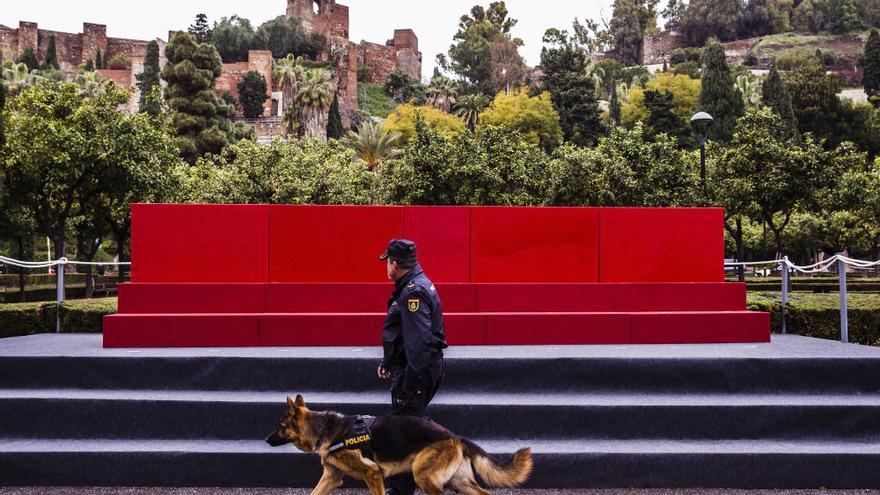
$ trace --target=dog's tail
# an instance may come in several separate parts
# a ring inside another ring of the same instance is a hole
[[[518,450],[510,461],[504,464],[500,463],[475,443],[465,438],[461,438],[464,454],[470,461],[475,470],[486,483],[494,487],[515,487],[524,483],[531,473],[533,465],[530,448],[525,448]]]

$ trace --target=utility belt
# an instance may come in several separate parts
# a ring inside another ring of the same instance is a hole
[[[371,459],[373,458],[372,445],[373,439],[372,430],[372,426],[376,418],[373,416],[360,415],[358,416],[349,416],[345,418],[349,425],[349,433],[339,442],[331,446],[328,450],[331,453],[344,449],[355,450],[360,450],[364,456]]]

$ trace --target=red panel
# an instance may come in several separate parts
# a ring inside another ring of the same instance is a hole
[[[613,312],[613,291],[611,286],[596,284],[479,284],[478,288],[479,294],[479,310],[485,312]]]
[[[405,234],[406,238],[415,242],[420,263],[431,280],[436,283],[463,282],[470,282],[470,209],[466,207],[406,207],[406,226]]]
[[[246,284],[156,284],[126,283],[119,285],[119,313],[128,314],[183,313],[256,313],[263,312],[265,308],[265,284],[260,283]]]
[[[471,281],[485,283],[526,282],[565,282],[586,283],[598,281],[598,210],[594,208],[531,208],[509,207],[476,207],[471,209],[472,236]]]
[[[387,301],[395,288],[391,282],[383,283],[357,283],[343,284],[321,283],[308,284],[284,283],[267,284],[267,312],[274,313],[339,313],[343,312],[368,313],[375,313],[384,312],[387,308]]]
[[[698,209],[650,208],[609,208],[600,210],[600,281],[604,283],[625,282],[722,282],[724,278],[723,264],[724,250],[723,210],[715,208]]]
[[[260,345],[265,346],[374,346],[381,345],[381,331],[385,313],[366,314],[362,313],[350,313],[348,314],[281,314],[261,316],[260,333]]]
[[[625,344],[630,342],[630,330],[629,315],[618,313],[532,313],[528,314],[487,314],[487,345],[568,345],[591,344]]]
[[[710,313],[688,312],[666,313],[632,313],[632,343],[637,344],[708,343],[729,343],[770,342],[770,321],[768,313],[750,312],[720,312]]]
[[[487,318],[486,315],[474,313],[468,314],[458,313],[460,314],[444,314],[444,320],[447,343],[452,346],[485,345],[487,344],[486,323]]]
[[[268,207],[264,205],[203,205],[133,204],[132,210],[132,282],[266,282],[268,278]]]
[[[746,284],[720,282],[722,283],[678,283],[656,284],[608,284],[614,291],[614,311],[628,312],[655,311],[742,311],[746,309]]]
[[[436,284],[436,289],[441,301],[441,305],[444,315],[454,312],[463,313],[478,312],[478,287],[474,284]]]
[[[259,345],[259,316],[254,314],[248,315],[235,315],[231,314],[217,315],[117,315],[105,316],[103,324],[103,340],[105,348],[160,347],[249,347]]]
[[[403,237],[404,229],[404,207],[354,206],[299,206],[275,205],[270,207],[270,233],[269,276],[271,282],[387,282],[386,266],[377,259],[391,239]]]

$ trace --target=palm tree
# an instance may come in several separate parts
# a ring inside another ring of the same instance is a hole
[[[359,158],[365,162],[371,171],[384,161],[399,155],[403,151],[396,146],[401,135],[397,132],[388,132],[381,123],[368,120],[360,125],[357,133],[350,131],[343,141],[345,145],[354,150]]]
[[[300,108],[305,138],[317,138],[326,142],[326,129],[330,106],[332,102],[334,93],[329,72],[323,69],[305,69],[297,85],[297,90],[295,96],[295,104]]]
[[[273,75],[283,93],[283,105],[288,106],[292,104],[297,90],[298,81],[301,80],[304,70],[302,63],[302,58],[295,58],[291,53],[285,58],[277,60],[273,69]]]
[[[107,80],[103,78],[95,71],[90,71],[77,74],[74,80],[74,82],[80,89],[81,94],[88,97],[95,97],[103,91]]]
[[[488,97],[482,94],[476,94],[474,95],[465,95],[459,98],[454,108],[454,114],[464,120],[468,128],[473,133],[479,122],[479,116],[488,105],[490,101]]]
[[[16,63],[7,61],[2,65],[2,79],[6,83],[10,96],[14,95],[36,84],[45,79],[35,71],[31,72],[25,63]]]
[[[747,74],[742,74],[736,78],[735,87],[740,91],[744,105],[748,108],[757,107],[761,100],[761,92],[762,86],[760,80]]]
[[[584,73],[587,79],[592,81],[594,88],[594,93],[598,99],[602,93],[601,92],[604,85],[605,73],[604,69],[596,63],[590,62],[585,66]]]
[[[440,76],[432,79],[431,84],[427,90],[427,102],[436,108],[448,113],[456,102],[457,90],[455,83],[447,77]]]

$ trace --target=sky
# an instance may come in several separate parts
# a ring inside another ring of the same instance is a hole
[[[189,27],[197,13],[206,13],[211,23],[221,17],[235,14],[250,19],[255,26],[286,12],[286,0],[201,0],[193,1],[153,0],[146,2],[115,0],[33,0],[28,2],[4,0],[0,11],[0,24],[15,28],[20,20],[37,22],[41,29],[80,33],[84,22],[107,24],[109,37],[149,40],[159,37],[166,40],[169,30]],[[355,42],[362,40],[383,43],[392,37],[394,29],[411,28],[416,32],[423,55],[423,78],[430,78],[436,54],[447,51],[458,26],[458,19],[479,0],[337,0],[350,7],[350,38]],[[609,18],[612,0],[506,0],[511,17],[519,20],[512,35],[524,39],[525,45],[520,51],[530,66],[539,62],[543,32],[550,27],[570,28],[573,18]],[[491,0],[482,0],[484,7]]]

